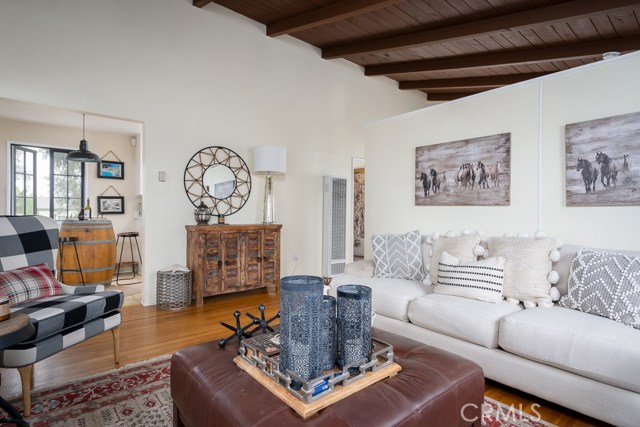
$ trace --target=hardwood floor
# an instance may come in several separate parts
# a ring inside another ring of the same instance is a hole
[[[233,311],[241,311],[243,323],[249,319],[243,313],[259,314],[258,305],[264,303],[269,318],[277,313],[280,297],[275,291],[262,289],[231,295],[224,295],[207,298],[203,307],[190,306],[187,310],[176,312],[136,305],[123,307],[122,313],[120,366],[174,352],[185,347],[226,337],[233,332],[220,325],[221,321],[234,324]],[[105,333],[37,363],[35,367],[35,390],[48,385],[65,383],[83,377],[114,369],[112,337],[110,333]],[[486,382],[485,395],[533,415],[536,409],[545,421],[564,427],[591,426],[606,426],[604,424],[532,396],[491,381]],[[16,369],[2,370],[2,381],[0,393],[4,398],[20,395],[20,380]]]

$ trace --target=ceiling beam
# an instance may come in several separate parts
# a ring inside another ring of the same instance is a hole
[[[563,45],[542,48],[462,56],[403,62],[398,62],[369,66],[365,66],[365,75],[369,76],[438,71],[524,64],[573,59],[598,55],[610,51],[628,52],[640,49],[640,36],[600,40],[575,44]]]
[[[481,20],[403,35],[329,47],[322,50],[322,57],[328,59],[348,56],[348,55],[386,51],[403,48],[447,42],[486,35],[502,30],[508,29],[510,30],[537,25],[549,25],[572,18],[586,18],[607,11],[612,11],[638,6],[638,0],[575,0],[567,2],[530,10],[503,15]]]
[[[455,89],[470,88],[494,88],[516,83],[547,75],[548,73],[525,73],[521,74],[500,75],[481,77],[443,79],[418,80],[412,81],[399,81],[399,89],[406,90]]]
[[[213,3],[215,1],[213,0],[193,0],[193,6],[200,8],[207,6],[209,3]]]
[[[427,101],[448,101],[457,99],[483,92],[481,91],[471,91],[469,92],[444,92],[440,93],[436,92],[427,92]]]
[[[322,25],[328,24],[392,5],[405,0],[343,0],[308,12],[293,16],[271,24],[267,25],[266,34],[271,37],[298,32]]]

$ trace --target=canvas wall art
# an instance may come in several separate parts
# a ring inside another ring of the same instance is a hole
[[[566,153],[566,206],[617,206],[640,205],[640,175],[634,167],[634,162],[640,158],[640,112],[627,114],[565,125]]]
[[[415,205],[422,206],[468,205],[479,206],[508,206],[510,202],[510,147],[511,143],[510,132],[494,135],[424,146],[416,148],[415,163]]]

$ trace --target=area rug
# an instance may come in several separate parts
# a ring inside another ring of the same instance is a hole
[[[32,415],[26,419],[32,427],[172,427],[172,401],[169,388],[170,374],[170,354],[158,358],[125,366],[121,368],[58,386],[34,391],[32,398]],[[506,405],[486,397],[483,407],[483,427],[553,427],[553,425],[523,413],[520,408]],[[22,410],[20,398],[11,401],[18,410]]]

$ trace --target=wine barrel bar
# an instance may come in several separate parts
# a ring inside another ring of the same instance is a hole
[[[84,279],[86,285],[110,285],[115,271],[116,257],[116,240],[111,221],[102,219],[85,221],[73,220],[64,220],[60,229],[60,237],[78,237],[76,245]],[[74,251],[69,248],[65,248],[62,259],[58,257],[58,268],[63,274],[64,284],[75,285],[82,285],[82,279],[76,260]]]

